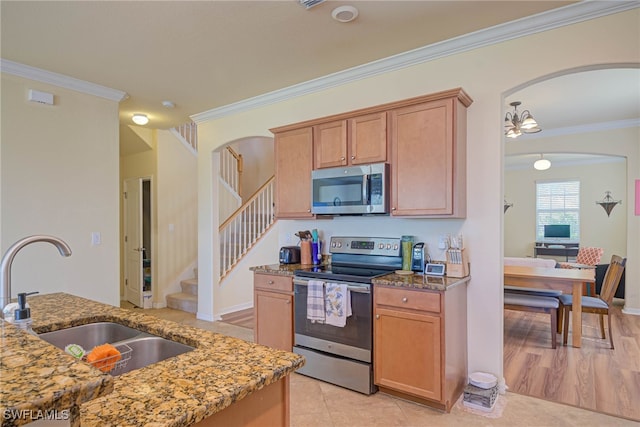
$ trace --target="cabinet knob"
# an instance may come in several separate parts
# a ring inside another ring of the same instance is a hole
[[[291,302],[292,301],[288,300],[286,302],[287,305],[291,304]]]
[[[408,301],[407,297],[403,297],[402,300],[403,303],[409,302]]]
[[[311,209],[308,209],[307,212],[310,213],[311,211]]]
[[[395,211],[396,209],[396,207],[392,207],[392,210]]]
[[[355,160],[356,157],[355,156],[351,156],[351,160]]]
[[[376,314],[376,319],[379,319],[380,317],[379,313],[377,316]]]
[[[274,281],[273,280],[269,280],[267,283],[270,285],[274,284]]]
[[[344,161],[345,159],[345,157],[341,157],[341,161]]]

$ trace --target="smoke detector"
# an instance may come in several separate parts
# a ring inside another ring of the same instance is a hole
[[[358,11],[355,7],[346,5],[342,6],[333,9],[332,14],[333,19],[339,22],[346,23],[350,22],[356,19],[358,15]]]

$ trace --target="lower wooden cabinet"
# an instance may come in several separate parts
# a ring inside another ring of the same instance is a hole
[[[466,285],[461,285],[454,289],[440,292],[381,286],[375,285],[374,290],[374,381],[381,391],[429,405],[448,412],[459,397],[462,392],[467,380],[466,319]]]
[[[280,276],[261,273],[254,273],[254,316],[255,320],[254,331],[254,342],[281,350],[292,351],[293,345],[293,279],[289,276]]]

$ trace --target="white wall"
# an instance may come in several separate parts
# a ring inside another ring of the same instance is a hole
[[[156,225],[157,237],[154,259],[156,263],[153,292],[154,307],[166,306],[166,294],[180,291],[180,280],[194,277],[193,271],[197,258],[197,203],[197,158],[168,130],[157,130],[157,178],[155,184],[157,219]]]
[[[341,86],[228,116],[199,123],[200,153],[198,160],[199,204],[199,236],[211,236],[218,215],[212,208],[212,152],[224,144],[248,135],[271,136],[268,128],[462,86],[475,99],[468,112],[468,217],[459,227],[466,237],[470,257],[472,278],[468,288],[469,371],[483,370],[502,376],[503,315],[502,298],[502,281],[503,139],[502,130],[503,94],[524,83],[558,71],[595,63],[619,63],[640,62],[637,26],[640,15],[638,9],[589,21],[466,52],[346,84]],[[197,315],[204,317],[212,316],[217,295],[215,269],[209,264],[215,253],[215,243],[202,238],[199,243],[199,270],[204,283],[212,283],[211,289],[201,289]],[[451,227],[447,220],[413,220],[429,234],[437,229]],[[389,219],[384,226],[389,235],[401,235],[405,229],[405,222]],[[640,251],[636,241],[627,252],[631,265],[640,263]],[[636,153],[628,165],[632,176],[638,176],[640,154]],[[627,269],[628,282],[640,282],[640,270],[636,267]],[[640,310],[640,291],[634,289],[627,298]],[[630,233],[639,233],[638,217],[634,217],[628,229]],[[316,228],[341,227],[338,222],[318,222]]]
[[[15,258],[12,271],[12,297],[19,292],[36,291],[42,293],[65,292],[118,306],[119,248],[118,106],[117,102],[2,73],[2,118],[1,139],[2,165],[1,186],[2,210],[1,243],[3,253],[13,243],[23,237],[34,234],[49,234],[59,237],[68,243],[74,253],[70,258],[62,258],[54,247],[45,243],[38,243],[27,246]],[[26,101],[29,88],[54,94],[54,106],[49,106]],[[102,244],[91,247],[91,232],[101,232]]]
[[[505,235],[504,250],[505,256],[524,257],[533,255],[534,250],[536,219],[536,181],[572,179],[577,179],[580,183],[580,245],[587,247],[602,247],[605,251],[601,262],[607,264],[613,254],[625,257],[627,249],[627,211],[618,205],[609,217],[595,201],[603,199],[605,190],[611,190],[613,195],[619,197],[626,194],[626,159],[612,156],[607,163],[563,166],[554,164],[547,171],[537,171],[531,166],[525,169],[509,170],[505,171],[505,196],[509,202],[515,204],[505,213],[504,225]],[[565,257],[559,257],[558,260],[565,261]]]
[[[243,171],[241,180],[242,186],[242,196],[244,202],[262,185],[273,175],[275,170],[274,159],[274,151],[273,138],[257,137],[248,137],[230,144],[235,151],[243,156]]]

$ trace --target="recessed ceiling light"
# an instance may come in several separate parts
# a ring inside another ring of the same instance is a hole
[[[137,113],[132,116],[132,121],[137,124],[140,125],[146,125],[149,121],[148,117],[144,114],[141,114]]]
[[[338,21],[344,23],[350,22],[356,19],[358,15],[358,11],[355,7],[346,5],[348,6],[341,6],[333,9],[332,14],[333,19]]]

